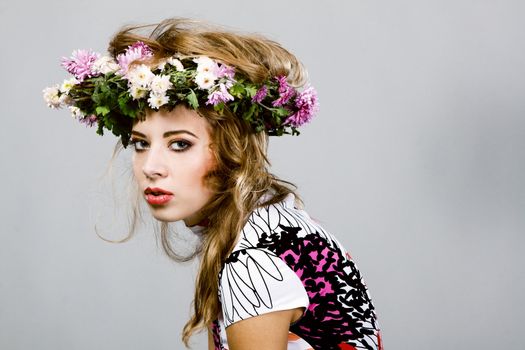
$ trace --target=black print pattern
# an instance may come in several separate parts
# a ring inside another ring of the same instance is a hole
[[[223,313],[225,320],[229,323],[234,321],[235,314],[241,314],[246,313],[251,316],[255,316],[259,314],[256,309],[264,306],[270,310],[273,306],[272,298],[267,283],[267,279],[273,279],[277,281],[283,281],[283,276],[273,260],[279,258],[262,250],[252,248],[233,252],[227,260],[222,272],[224,282],[228,288],[222,288],[223,293],[222,297],[223,305]],[[237,310],[237,308],[242,308],[242,310]],[[262,286],[257,289],[256,286]]]
[[[278,309],[282,296],[274,299],[270,287],[281,283],[283,288],[290,288],[290,269],[298,277],[308,297],[309,305],[303,317],[290,327],[291,331],[306,341],[315,349],[363,349],[378,350],[382,349],[381,338],[373,304],[361,275],[350,256],[335,238],[316,223],[303,211],[293,208],[292,197],[280,203],[259,209],[253,212],[241,233],[241,237],[233,252],[225,263],[219,277],[220,285],[219,291],[225,326],[242,319],[260,314],[262,310]]]

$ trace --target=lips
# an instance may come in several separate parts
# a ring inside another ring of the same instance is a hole
[[[144,192],[146,201],[150,204],[155,205],[160,205],[168,203],[173,197],[173,193],[169,192],[160,188],[153,188],[147,187]]]
[[[147,187],[144,192],[146,195],[149,194],[160,195],[165,194],[172,195],[174,194],[170,192],[162,189],[160,188],[153,188]]]

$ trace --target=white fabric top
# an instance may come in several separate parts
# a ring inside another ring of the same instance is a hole
[[[220,299],[222,307],[225,327],[244,319],[274,311],[288,310],[300,307],[308,308],[309,303],[308,296],[302,282],[294,271],[279,257],[272,252],[263,248],[256,248],[250,245],[246,245],[246,241],[252,241],[259,238],[259,234],[252,225],[246,225],[241,232],[240,238],[236,244],[230,256],[237,256],[234,260],[225,263],[220,280]],[[288,206],[294,207],[294,194],[289,194],[284,201]]]
[[[216,350],[228,349],[226,328],[237,322],[276,311],[305,308],[304,316],[290,326],[288,350],[325,349],[340,348],[382,350],[381,336],[373,305],[365,283],[350,255],[335,237],[314,220],[302,209],[296,207],[294,194],[289,194],[281,202],[256,208],[250,215],[239,235],[231,254],[226,259],[218,277],[218,293],[222,312],[212,324],[213,336]],[[197,234],[206,234],[203,226],[189,228]],[[267,199],[268,194],[261,198],[261,202]]]
[[[222,346],[227,350],[228,348],[225,329],[233,323],[252,317],[276,311],[287,310],[302,307],[306,310],[309,305],[309,299],[306,291],[301,281],[295,272],[277,256],[270,251],[260,248],[245,249],[245,241],[247,236],[259,236],[255,230],[245,227],[232,252],[238,252],[238,260],[225,263],[219,282],[220,296],[222,311],[218,318],[219,329]],[[297,336],[289,335],[288,350],[304,350],[312,348],[307,342]],[[287,206],[294,207],[295,203],[295,198],[293,194],[289,194],[283,201]],[[196,234],[201,235],[205,227],[196,225],[188,228]],[[261,202],[266,200],[266,195],[261,198]]]

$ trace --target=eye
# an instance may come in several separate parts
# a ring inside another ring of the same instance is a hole
[[[184,140],[177,140],[169,144],[169,146],[173,151],[178,152],[182,152],[192,146],[193,145],[189,142]]]
[[[147,142],[143,140],[139,139],[133,139],[129,142],[136,152],[140,152],[144,150],[147,146]]]

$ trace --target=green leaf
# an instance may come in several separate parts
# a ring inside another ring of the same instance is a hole
[[[239,105],[238,101],[234,101],[236,102],[232,102],[230,105],[231,110],[232,108],[233,113],[236,113],[239,106]]]
[[[97,115],[106,116],[110,111],[110,109],[108,107],[104,106],[97,106],[95,111]]]
[[[97,134],[103,136],[104,132],[103,131],[104,123],[103,123],[99,121],[97,127]]]
[[[118,99],[118,103],[120,110],[122,114],[129,117],[134,118],[136,117],[136,106],[133,102],[131,97],[128,92],[124,92],[122,93],[121,93]]]
[[[225,105],[223,102],[220,103],[214,106],[214,110],[220,113],[221,114],[223,113]]]
[[[251,104],[249,109],[244,113],[243,118],[246,120],[251,120],[254,113],[257,107],[257,104]]]
[[[288,116],[290,112],[287,109],[280,107],[273,109],[273,113],[278,116],[281,117]]]
[[[128,134],[121,134],[121,140],[124,147],[125,148],[127,147],[129,143],[130,137]]]
[[[92,101],[96,104],[101,104],[101,94],[99,94],[97,90],[95,90],[92,95],[91,98]]]
[[[236,97],[242,97],[243,93],[245,90],[244,86],[242,84],[236,83],[238,84],[235,84],[228,90],[230,94]]]
[[[254,85],[250,85],[245,87],[245,90],[248,96],[253,98],[254,97],[257,91],[257,90]]]
[[[186,97],[186,98],[188,102],[192,108],[196,109],[200,106],[199,105],[196,94],[195,93],[192,89],[191,91]]]
[[[104,82],[100,84],[100,91],[105,94],[108,94],[111,90],[108,84]]]

